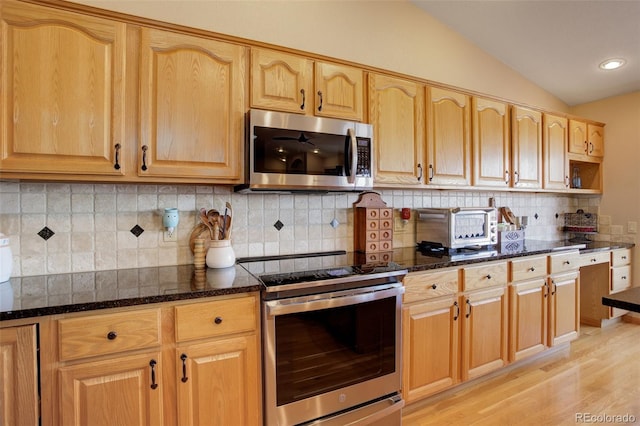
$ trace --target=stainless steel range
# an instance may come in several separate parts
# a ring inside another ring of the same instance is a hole
[[[400,280],[408,271],[395,264],[362,265],[354,260],[355,256],[344,252],[332,252],[282,258],[239,261],[244,267],[260,277],[264,284],[262,318],[263,332],[264,384],[264,403],[265,425],[293,425],[302,424],[343,425],[347,424],[400,425],[403,402],[399,393],[401,385],[401,300],[404,289]]]

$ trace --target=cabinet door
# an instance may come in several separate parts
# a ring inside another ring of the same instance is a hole
[[[416,185],[421,184],[423,177],[424,111],[424,86],[416,82],[375,74],[369,74],[369,105],[370,111],[369,118],[374,127],[375,167],[374,179],[377,184],[393,184]]]
[[[510,156],[509,112],[507,103],[480,98],[473,98],[473,147],[474,169],[474,185],[479,186],[508,187],[510,183]]]
[[[357,68],[321,62],[315,63],[315,96],[316,102],[314,110],[314,114],[319,116],[330,117],[363,121],[363,106],[364,88],[363,83],[364,79],[362,70]]]
[[[251,48],[251,107],[302,114],[313,110],[313,100],[315,96],[313,92],[313,61],[307,58],[259,48]]]
[[[30,425],[34,426],[39,424],[37,346],[35,325],[4,328],[0,329],[0,371],[2,371],[2,379],[0,379],[0,424],[22,426]]]
[[[107,360],[83,363],[59,368],[60,424],[68,426],[77,425],[107,426],[116,425],[144,425],[153,426],[163,424],[162,390],[168,385],[162,381],[160,353],[155,352],[128,356],[117,357]]]
[[[470,97],[459,92],[430,87],[427,91],[427,153],[427,183],[438,184],[467,186],[471,184],[471,168],[470,164],[471,146],[471,112]]]
[[[125,117],[124,99],[125,45],[125,24],[18,2],[8,1],[2,3],[2,69],[0,94],[3,106],[0,121],[0,168],[3,173],[16,172],[36,177],[40,174],[73,175],[83,174],[121,176],[124,172],[122,153]]]
[[[509,323],[510,331],[509,354],[510,361],[516,361],[540,352],[546,349],[547,341],[547,312],[549,291],[545,277],[533,280],[515,283],[510,286],[510,318]]]
[[[455,295],[437,300],[418,303],[405,307],[403,313],[403,397],[410,402],[435,393],[456,384],[458,380],[459,349],[458,345],[460,309]]]
[[[505,366],[508,362],[508,332],[508,298],[506,287],[498,287],[490,289],[463,294],[461,301],[462,337],[462,369],[461,374],[462,380],[469,380]]]
[[[577,154],[588,154],[587,127],[585,122],[574,120],[569,120],[569,152]]]
[[[141,34],[141,147],[138,160],[138,175],[170,178],[175,177],[209,179],[221,183],[236,183],[241,180],[244,142],[244,102],[245,48],[236,45],[165,31],[143,28]]]
[[[552,276],[549,279],[550,294],[549,299],[549,327],[548,334],[549,338],[548,345],[552,346],[577,339],[579,334],[580,322],[580,295],[579,274],[575,272],[567,274]]]
[[[523,188],[542,188],[542,115],[540,112],[520,107],[513,107],[512,116],[512,154],[511,158],[512,176],[512,187]]]
[[[186,345],[176,349],[177,370],[178,424],[185,425],[259,425],[261,421],[261,412],[259,366],[257,339],[255,335],[251,335],[213,341],[206,343]]]
[[[543,121],[543,163],[544,167],[543,176],[543,188],[548,189],[564,189],[569,188],[569,164],[567,152],[568,140],[568,124],[566,118],[548,114],[544,114]]]
[[[604,127],[592,124],[588,124],[587,127],[588,155],[595,157],[604,157]]]

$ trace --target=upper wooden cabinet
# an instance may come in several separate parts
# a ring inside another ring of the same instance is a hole
[[[423,158],[424,132],[424,103],[425,86],[413,81],[400,79],[378,74],[369,74],[369,118],[374,127],[375,155],[375,166],[374,177],[376,184],[389,184],[420,185],[424,176]]]
[[[138,175],[143,176],[213,179],[217,182],[239,183],[243,176],[243,163],[245,96],[245,48],[237,45],[168,31],[143,28],[141,34],[140,86],[141,90],[140,150],[138,154]]]
[[[426,162],[427,166],[425,183],[431,184],[458,185],[469,186],[471,182],[471,97],[459,92],[431,87],[427,87],[427,119]]]
[[[515,188],[542,188],[542,114],[538,111],[516,106],[514,106],[511,113],[512,121],[512,133],[511,146],[512,150],[511,165],[512,170],[511,177],[511,186]]]
[[[473,177],[473,185],[509,188],[510,178],[510,142],[509,107],[507,103],[481,98],[475,96],[472,100],[473,122],[473,161],[474,168]]]
[[[569,153],[580,154],[592,157],[604,157],[604,130],[603,126],[584,122],[579,120],[571,119],[569,122]]]
[[[126,41],[126,27],[124,23],[13,1],[3,1],[1,14],[2,48],[1,84],[2,110],[0,121],[1,154],[0,167],[3,173],[21,173],[36,178],[43,174],[58,174],[122,176],[125,172],[124,164],[125,86],[124,82]]]
[[[565,189],[569,187],[569,165],[567,153],[568,135],[568,121],[566,118],[550,114],[543,114],[543,162],[544,166],[543,177],[543,189]]]
[[[349,66],[317,61],[296,55],[258,48],[251,48],[251,106],[257,108],[273,109],[288,112],[363,121],[364,85],[364,73],[362,69]]]

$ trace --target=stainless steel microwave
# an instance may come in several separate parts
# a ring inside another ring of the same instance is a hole
[[[281,191],[286,192],[305,191],[363,191],[373,188],[373,130],[372,125],[350,121],[270,111],[251,109],[249,113],[249,121],[246,172],[245,184],[236,187],[236,191],[242,192],[253,191]]]
[[[416,239],[418,244],[424,243],[449,249],[456,249],[472,247],[483,247],[497,244],[497,213],[495,208],[481,208],[432,208],[416,209]]]

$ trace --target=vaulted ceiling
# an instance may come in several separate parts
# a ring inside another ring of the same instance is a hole
[[[640,90],[640,0],[409,0],[429,14],[525,77],[571,106]],[[609,58],[625,58],[626,64],[619,69],[606,71],[599,68],[600,63]]]

